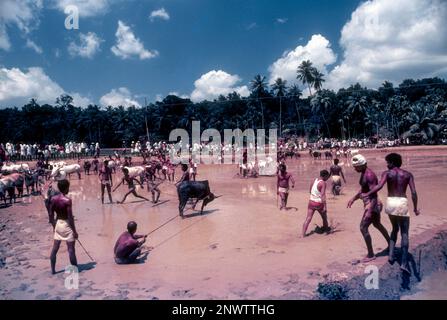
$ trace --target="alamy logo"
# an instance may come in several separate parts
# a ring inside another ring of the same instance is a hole
[[[368,275],[365,280],[364,284],[366,289],[379,289],[379,270],[377,266],[373,265],[368,265],[365,269],[364,273]]]
[[[65,273],[67,276],[65,277],[65,281],[64,285],[67,290],[77,290],[79,287],[79,274],[78,269],[76,266],[70,265],[65,268]]]
[[[79,28],[79,10],[77,6],[73,5],[68,5],[67,7],[66,5],[64,12],[67,16],[65,20],[65,28],[68,30],[74,30],[72,29],[78,30]]]

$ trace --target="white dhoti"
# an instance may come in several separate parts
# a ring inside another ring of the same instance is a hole
[[[386,201],[386,203],[385,212],[389,215],[405,217],[409,217],[408,203],[408,199],[404,197],[388,197]]]
[[[64,220],[58,219],[56,223],[56,224],[54,232],[54,240],[71,242],[75,241],[73,231],[69,225],[67,220]]]
[[[278,192],[283,193],[288,193],[289,191],[289,189],[288,188],[278,187]]]
[[[333,175],[332,178],[333,183],[338,185],[339,183],[341,186],[341,176]]]

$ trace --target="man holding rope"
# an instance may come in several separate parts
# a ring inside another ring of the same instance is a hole
[[[59,194],[53,195],[49,201],[49,221],[54,229],[54,242],[50,258],[52,275],[56,273],[55,269],[57,253],[60,247],[61,242],[64,241],[67,243],[68,252],[71,265],[77,267],[77,260],[75,252],[75,240],[79,238],[76,229],[72,212],[72,200],[67,197],[70,184],[68,180],[60,180],[58,183]],[[56,221],[54,218],[54,213],[56,213]]]
[[[116,243],[114,248],[114,252],[115,262],[118,264],[129,264],[138,263],[137,259],[141,254],[141,249],[142,245],[146,242],[147,235],[136,235],[137,223],[131,220],[127,225],[127,231],[123,232],[118,239]],[[138,239],[143,239],[142,241],[138,241]]]

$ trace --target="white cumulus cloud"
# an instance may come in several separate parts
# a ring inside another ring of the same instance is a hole
[[[54,103],[57,97],[65,93],[71,95],[74,99],[74,105],[84,107],[91,103],[89,99],[75,92],[66,92],[60,85],[55,82],[47,75],[45,73],[43,69],[39,67],[30,67],[27,71],[23,71],[18,68],[13,68],[9,69],[5,68],[0,68],[0,107],[8,107],[15,106],[20,107],[28,102],[31,98],[35,98],[40,103]]]
[[[402,0],[371,0],[363,3],[352,13],[351,18],[342,28],[340,43],[344,52],[342,61],[331,72],[328,78],[327,86],[334,89],[348,86],[353,83],[359,82],[363,85],[371,87],[378,87],[385,80],[399,82],[406,78],[416,78],[447,75],[447,0],[414,0],[410,1]]]
[[[220,95],[227,95],[235,91],[242,96],[249,96],[249,91],[247,86],[236,86],[241,80],[238,75],[232,75],[224,71],[220,70],[212,70],[205,74],[204,74],[198,79],[194,82],[195,88],[191,94],[191,100],[195,102],[199,102],[205,100],[211,100],[216,98]]]
[[[162,9],[155,10],[150,13],[149,17],[151,21],[153,21],[158,18],[162,20],[169,20],[170,18],[169,14],[164,8],[160,8]]]
[[[312,36],[308,43],[304,46],[298,46],[293,50],[284,52],[281,58],[275,61],[269,68],[270,75],[269,76],[269,84],[273,83],[278,77],[288,81],[290,83],[297,83],[296,74],[297,76],[297,69],[301,62],[309,59],[317,69],[318,68],[320,72],[327,73],[327,67],[336,62],[336,56],[331,48],[330,43],[324,36],[318,34]]]
[[[96,35],[96,34],[92,32],[88,32],[87,34],[80,33],[79,35],[80,43],[71,42],[68,47],[68,51],[71,56],[78,56],[91,59],[100,49],[101,42],[104,41]]]
[[[121,21],[118,21],[118,27],[116,33],[116,44],[110,50],[117,56],[123,59],[127,59],[136,56],[141,60],[153,58],[159,55],[156,50],[152,51],[146,50],[142,42],[135,36],[130,27],[125,24]]]
[[[110,106],[115,107],[123,106],[124,107],[128,107],[132,106],[141,107],[141,106],[135,99],[132,95],[130,91],[125,87],[121,87],[117,89],[112,89],[111,91],[100,98],[100,105],[106,107]]]

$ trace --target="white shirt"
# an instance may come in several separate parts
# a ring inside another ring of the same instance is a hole
[[[324,181],[317,178],[318,179],[315,179],[314,183],[311,189],[311,191],[310,200],[314,202],[321,203],[322,203],[321,193],[318,189],[318,186],[319,182]]]

